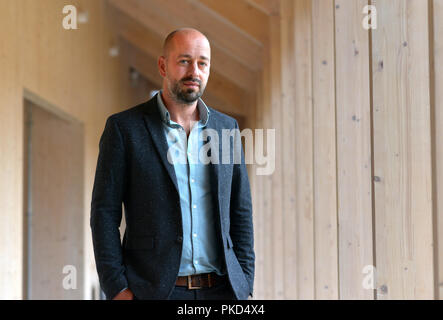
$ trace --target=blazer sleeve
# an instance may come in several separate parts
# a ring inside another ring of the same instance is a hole
[[[232,185],[230,205],[230,235],[233,242],[233,249],[242,268],[248,282],[250,289],[250,294],[252,297],[254,280],[255,266],[254,239],[253,232],[252,205],[250,187],[240,135],[235,134],[234,144],[234,148],[237,147],[241,154],[241,163],[234,162],[233,169]],[[235,129],[237,133],[239,129],[237,121],[235,121]]]
[[[125,172],[126,168],[125,157],[125,149],[122,136],[117,123],[112,116],[107,119],[104,131],[100,139],[99,146],[99,153],[92,195],[90,223],[92,234],[93,245],[96,264],[100,284],[107,298],[111,299],[126,287],[128,287],[123,261],[119,227],[121,223],[122,213],[122,205],[125,183]]]

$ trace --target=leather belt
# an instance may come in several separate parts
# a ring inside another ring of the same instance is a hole
[[[184,286],[191,290],[193,289],[210,288],[220,283],[225,280],[225,276],[219,276],[214,272],[208,273],[192,275],[184,276],[178,276],[176,282],[176,286]]]

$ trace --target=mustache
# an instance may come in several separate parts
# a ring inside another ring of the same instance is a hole
[[[188,78],[184,78],[179,81],[183,83],[184,82],[190,81],[195,82],[199,84],[200,87],[201,85],[201,81],[198,79],[190,77],[186,77]]]

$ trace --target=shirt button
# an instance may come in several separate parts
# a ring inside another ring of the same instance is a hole
[[[177,238],[177,242],[181,243],[183,241],[183,237],[182,236],[178,236]]]
[[[195,180],[191,178],[191,181],[192,183],[196,181]]]
[[[193,205],[194,210],[196,207],[196,205]]]
[[[197,237],[197,234],[195,233],[192,235],[195,237]]]
[[[198,261],[197,260],[193,261],[196,263],[194,264],[198,264]]]

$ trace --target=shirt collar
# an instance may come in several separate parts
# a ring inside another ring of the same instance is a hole
[[[168,110],[165,105],[161,96],[162,90],[160,90],[157,94],[157,102],[161,118],[164,123],[171,127],[172,127],[174,122],[170,119],[170,114]],[[210,113],[209,109],[201,98],[199,98],[197,102],[197,106],[199,113],[200,120],[199,121],[202,127],[205,127],[209,119],[209,115]],[[172,121],[173,123],[170,122]]]

